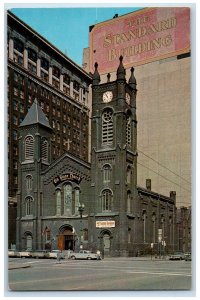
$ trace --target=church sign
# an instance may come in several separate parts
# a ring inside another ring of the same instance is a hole
[[[53,181],[54,185],[56,186],[61,183],[68,180],[74,182],[78,184],[80,184],[81,180],[82,180],[81,177],[76,174],[71,173],[67,173],[65,174],[59,175],[54,178]]]
[[[93,72],[94,63],[98,62],[99,67],[98,69],[101,74],[114,71],[118,67],[119,56],[123,56],[123,63],[126,68],[139,65],[189,52],[190,50],[190,9],[186,7],[161,7],[159,8],[147,8],[114,18],[111,20],[97,24],[91,29],[90,36],[90,71]]]
[[[110,228],[115,227],[115,221],[111,220],[106,220],[108,221],[96,221],[96,228]]]

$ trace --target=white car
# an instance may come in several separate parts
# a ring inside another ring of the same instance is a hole
[[[49,258],[57,259],[59,254],[60,258],[61,259],[65,259],[65,257],[64,253],[60,250],[51,250],[53,251],[49,252]]]
[[[81,250],[77,253],[71,253],[70,257],[72,257],[70,258],[74,260],[77,259],[81,259],[92,260],[96,260],[98,259],[98,255],[95,253],[93,253],[87,250]]]

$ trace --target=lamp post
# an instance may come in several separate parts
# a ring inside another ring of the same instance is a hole
[[[81,237],[81,244],[80,246],[81,250],[83,246],[82,245],[83,235],[82,220],[83,212],[85,207],[83,203],[81,204],[79,204],[78,210],[80,214],[80,223],[81,227],[80,225]]]

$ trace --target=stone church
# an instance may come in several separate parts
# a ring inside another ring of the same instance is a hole
[[[137,131],[136,102],[137,90],[133,67],[131,71],[131,75],[127,82],[122,56],[116,74],[116,80],[111,82],[109,73],[106,82],[101,85],[97,62],[93,73],[92,92],[91,147],[91,164],[68,152],[65,153],[56,160],[51,163],[51,141],[53,130],[36,99],[25,118],[20,125],[19,152],[19,188],[17,196],[18,206],[17,225],[17,250],[32,249],[36,250],[45,249],[56,249],[77,251],[82,248],[94,251],[100,250],[105,256],[134,256],[138,253],[159,252],[161,248],[166,251],[173,251],[177,248],[176,235],[176,191],[171,191],[169,197],[151,191],[151,180],[147,179],[145,188],[137,186]]]

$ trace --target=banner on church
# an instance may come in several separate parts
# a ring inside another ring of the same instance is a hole
[[[78,184],[80,184],[81,180],[82,180],[81,177],[76,174],[71,173],[67,173],[65,174],[59,175],[54,178],[53,181],[54,185],[56,185],[56,186],[61,183],[68,180],[74,182]]]
[[[90,71],[94,72],[94,63],[98,62],[98,69],[100,74],[111,72],[117,69],[119,62],[119,58],[122,54],[125,68],[139,65],[189,52],[190,50],[190,8],[184,7],[162,7],[158,8],[147,8],[124,15],[105,22],[99,23],[91,27],[90,38]]]

